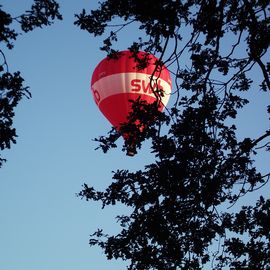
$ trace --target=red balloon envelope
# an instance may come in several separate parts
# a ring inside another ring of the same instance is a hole
[[[120,124],[127,122],[127,117],[132,109],[132,103],[128,100],[137,100],[139,97],[148,103],[152,103],[157,100],[157,95],[152,91],[157,89],[162,90],[163,95],[159,97],[160,101],[160,110],[163,110],[164,106],[168,103],[171,91],[171,81],[168,69],[164,66],[161,68],[156,68],[156,63],[158,60],[155,56],[145,52],[140,52],[135,56],[141,59],[147,58],[147,67],[143,69],[138,68],[138,62],[135,60],[130,51],[121,51],[116,59],[107,57],[98,64],[93,73],[91,83],[91,89],[95,101],[100,110],[104,115],[118,131],[120,128]]]

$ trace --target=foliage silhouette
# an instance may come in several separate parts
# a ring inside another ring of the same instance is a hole
[[[227,267],[231,269],[270,269],[270,253],[269,231],[270,217],[269,208],[270,200],[261,196],[255,205],[244,206],[233,214],[230,208],[243,196],[265,186],[270,176],[270,172],[264,175],[257,171],[253,160],[259,149],[261,155],[270,149],[270,128],[265,126],[265,131],[260,137],[239,139],[236,135],[237,126],[235,120],[239,111],[249,102],[242,93],[254,89],[270,92],[270,65],[267,58],[270,38],[269,11],[269,1],[258,0],[228,1],[181,1],[163,0],[157,1],[107,0],[100,3],[99,8],[88,13],[84,10],[76,16],[75,24],[95,36],[103,35],[110,27],[117,27],[104,40],[103,50],[110,54],[117,53],[112,44],[117,43],[119,31],[123,31],[135,22],[144,33],[129,47],[135,54],[139,49],[160,55],[160,65],[166,64],[173,74],[176,89],[174,106],[164,114],[152,116],[154,111],[149,104],[134,103],[134,113],[123,128],[132,126],[135,133],[137,148],[145,138],[152,142],[152,150],[155,156],[152,164],[146,165],[144,169],[134,172],[119,169],[114,174],[112,184],[104,191],[97,191],[85,183],[79,195],[87,200],[101,201],[103,206],[122,203],[131,209],[131,214],[117,217],[122,229],[118,234],[110,236],[99,229],[92,236],[89,244],[101,246],[108,259],[121,258],[130,262],[127,269],[201,269],[205,267],[216,269]],[[115,147],[116,131],[111,131],[110,136],[97,139],[105,152],[111,147]],[[261,83],[255,83],[250,76],[253,69],[260,69]],[[147,123],[147,128],[140,133],[134,124],[134,118]],[[115,18],[122,19],[122,24],[110,24]],[[216,239],[219,244],[211,252]],[[269,105],[265,112],[270,113]]]
[[[16,26],[13,24],[17,23],[23,32],[28,32],[33,30],[38,27],[41,28],[44,26],[51,25],[55,19],[63,19],[59,11],[59,4],[53,0],[34,0],[33,4],[29,10],[19,16],[15,17],[3,10],[3,8],[0,4],[0,43],[1,41],[0,55],[2,59],[0,67],[0,149],[3,150],[7,148],[10,148],[12,143],[16,143],[16,136],[17,138],[16,130],[13,126],[13,118],[15,114],[14,110],[15,108],[23,97],[30,98],[31,94],[28,87],[24,85],[24,80],[19,71],[12,73],[10,72],[8,62],[5,56],[5,47],[10,50],[14,47],[14,42],[20,33]],[[0,156],[0,168],[6,160]]]
[[[240,139],[236,136],[238,112],[251,100],[245,99],[243,93],[252,89],[270,92],[270,65],[267,56],[270,38],[269,11],[269,1],[258,0],[228,1],[182,1],[162,0],[158,1],[114,0],[108,0],[101,2],[99,8],[88,13],[84,10],[76,16],[75,24],[95,36],[103,35],[109,27],[118,27],[104,39],[103,50],[110,54],[118,52],[112,46],[117,43],[119,31],[123,31],[135,22],[144,33],[129,47],[135,54],[139,49],[160,55],[160,65],[166,64],[173,74],[176,90],[174,96],[175,102],[171,109],[153,118],[153,108],[149,105],[138,102],[134,104],[134,113],[123,128],[133,127],[138,148],[145,139],[152,141],[153,163],[136,172],[118,169],[114,174],[112,184],[104,191],[97,191],[85,183],[79,195],[87,200],[101,201],[103,207],[120,202],[131,209],[131,214],[117,217],[122,229],[118,234],[109,236],[100,229],[91,236],[90,245],[97,245],[102,248],[108,259],[119,258],[130,261],[128,269],[201,269],[205,267],[213,269],[270,269],[270,213],[269,208],[270,200],[261,196],[255,205],[245,206],[232,214],[232,207],[243,196],[260,188],[265,187],[270,176],[270,172],[263,175],[257,171],[254,162],[254,156],[270,150],[270,131],[268,126],[259,138],[248,138]],[[109,136],[96,139],[105,152],[111,147],[115,147],[116,132],[112,131]],[[141,134],[134,124],[134,119],[147,123],[147,127]],[[254,69],[260,69],[261,83],[253,82],[251,75]],[[110,24],[115,18],[122,19],[122,24]],[[269,115],[270,105],[265,110]],[[213,245],[216,240],[219,244]]]

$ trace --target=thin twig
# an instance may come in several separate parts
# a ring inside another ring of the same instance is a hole
[[[7,72],[9,72],[9,69],[5,55],[1,49],[0,52],[4,60],[4,63],[1,65],[5,65],[7,69]]]

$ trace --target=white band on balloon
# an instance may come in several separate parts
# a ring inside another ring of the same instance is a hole
[[[165,107],[170,97],[171,91],[171,85],[163,79],[147,74],[139,73],[119,73],[100,78],[98,81],[97,81],[91,86],[94,99],[97,105],[103,100],[110,96],[123,93],[132,93],[143,94],[148,95],[152,97],[160,97],[162,102]],[[158,93],[153,93],[153,90],[156,91],[162,90],[162,95],[158,95]]]

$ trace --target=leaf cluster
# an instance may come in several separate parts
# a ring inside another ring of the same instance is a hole
[[[13,17],[3,9],[3,8],[0,4],[0,45],[1,43],[0,54],[2,61],[0,67],[0,149],[3,150],[10,147],[12,143],[16,143],[16,136],[17,138],[16,130],[13,126],[13,119],[15,115],[14,109],[18,104],[23,97],[31,98],[31,95],[29,91],[29,87],[24,86],[24,80],[19,71],[12,73],[9,70],[8,62],[5,56],[3,45],[10,49],[14,48],[14,42],[20,33],[18,29],[15,25],[17,23],[23,32],[28,32],[33,30],[36,28],[51,25],[55,19],[63,19],[59,11],[59,4],[53,0],[35,0],[30,10],[28,10],[23,14],[17,17]],[[0,158],[0,168],[5,160],[5,158]]]

